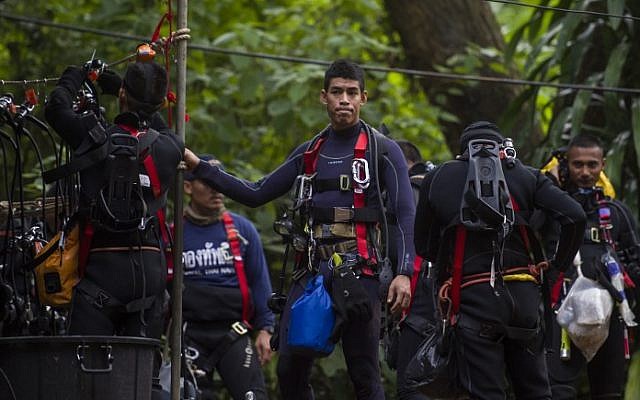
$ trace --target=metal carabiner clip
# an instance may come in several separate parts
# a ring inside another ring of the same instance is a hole
[[[296,178],[298,181],[297,185],[298,189],[296,196],[297,201],[303,201],[310,200],[313,194],[313,188],[312,181],[316,174],[311,175],[300,175]]]
[[[365,158],[354,158],[352,164],[352,174],[353,180],[362,190],[367,189],[370,183],[370,176],[368,162]]]

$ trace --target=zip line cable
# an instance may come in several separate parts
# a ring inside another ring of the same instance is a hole
[[[629,15],[624,15],[612,14],[601,12],[563,8],[559,7],[548,6],[525,3],[517,1],[511,0],[485,0],[483,1],[526,7],[533,8],[548,11],[555,11],[568,13],[581,14],[596,16],[609,17],[613,18],[626,19],[640,21],[640,17],[637,17]]]
[[[560,83],[520,79],[449,73],[433,71],[428,71],[404,68],[367,65],[360,65],[364,70],[389,73],[397,73],[419,77],[492,83],[503,84],[578,90],[589,90],[639,95],[640,89],[632,88],[591,85],[582,84]],[[188,49],[212,53],[222,54],[303,64],[323,66],[329,66],[331,62],[321,60],[299,57],[276,55],[264,53],[227,49],[211,46],[188,43]],[[121,33],[93,28],[88,28],[4,13],[0,13],[0,17],[18,22],[43,26],[66,30],[99,35],[140,42],[146,42],[146,37]],[[14,84],[45,83],[57,80],[59,78],[44,78],[32,80],[0,80],[0,84]],[[484,0],[488,1],[507,1],[505,0]]]

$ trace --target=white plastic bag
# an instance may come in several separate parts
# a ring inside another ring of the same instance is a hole
[[[610,319],[613,307],[613,300],[609,292],[597,282],[580,275],[576,279],[558,311],[557,320],[560,326],[566,329],[572,341],[581,351],[587,361],[591,360],[595,355],[608,336]]]

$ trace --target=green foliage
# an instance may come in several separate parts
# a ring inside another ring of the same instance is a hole
[[[532,80],[639,88],[640,78],[637,71],[639,43],[637,29],[633,29],[633,23],[628,20],[579,14],[531,10],[523,13],[517,24],[507,24],[505,35],[508,41],[507,61],[512,62],[526,72],[526,77]],[[546,158],[552,149],[566,143],[569,138],[579,133],[589,133],[601,137],[609,150],[607,170],[619,194],[634,210],[637,203],[638,194],[635,183],[639,172],[637,159],[638,147],[637,96],[610,92],[544,89],[540,91],[527,91],[525,97],[534,99],[538,105],[537,109],[525,111],[540,116],[546,136],[544,145],[538,148],[531,161],[538,166]],[[637,2],[620,0],[598,1],[561,1],[539,0],[537,4],[618,14],[638,15],[640,9]],[[502,7],[497,14],[504,22],[512,16],[513,11]]]
[[[256,180],[277,167],[296,146],[309,139],[329,122],[319,98],[325,66],[190,49],[188,53],[187,91],[187,112],[191,118],[186,128],[186,144],[199,153],[211,153],[222,160],[227,170],[249,180]],[[232,50],[321,60],[327,63],[337,58],[350,58],[363,64],[386,65],[389,58],[397,58],[400,51],[395,37],[386,24],[380,0],[358,1],[255,0],[251,1],[202,0],[190,3],[188,20],[193,44]],[[134,51],[137,42],[92,34],[16,23],[3,19],[4,35],[0,47],[0,79],[19,80],[59,76],[68,64],[82,65],[96,49],[96,57],[111,63]],[[446,147],[435,122],[442,111],[430,105],[415,83],[405,75],[371,72],[366,75],[369,101],[363,109],[363,118],[374,126],[385,123],[396,138],[405,138],[416,142],[427,158],[439,161],[448,158]],[[0,3],[0,11],[87,28],[96,28],[125,34],[150,37],[155,25],[167,8],[167,1],[94,0],[64,1],[60,0],[6,1]],[[262,235],[272,272],[275,287],[283,247],[271,228],[279,202],[255,209],[250,209],[233,204],[229,206],[246,214],[255,222]],[[316,390],[329,392],[337,380],[343,388],[350,388],[341,355],[318,362],[314,375]],[[110,118],[115,115],[116,107],[114,98],[102,97]],[[30,179],[28,196],[36,197],[41,184],[37,179]],[[26,170],[39,173],[33,153],[27,155]],[[275,391],[275,362],[266,369],[271,388]],[[38,138],[51,167],[53,163],[51,146]],[[37,86],[42,101],[52,88],[50,84]],[[10,88],[21,102],[23,87]],[[343,390],[345,399],[353,397],[348,390]],[[125,71],[123,64],[115,67],[116,72]],[[163,37],[169,33],[166,24],[162,30]],[[42,118],[42,106],[35,111]]]

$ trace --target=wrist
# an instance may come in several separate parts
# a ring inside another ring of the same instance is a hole
[[[273,335],[274,331],[274,327],[272,326],[266,326],[261,328],[260,327],[259,331],[263,331],[271,335]]]

